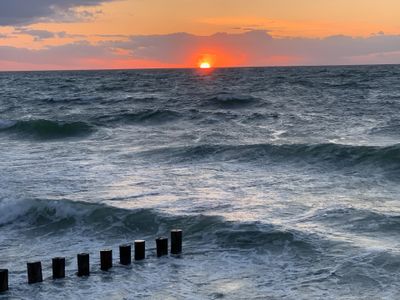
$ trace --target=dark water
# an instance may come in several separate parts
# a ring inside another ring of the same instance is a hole
[[[0,73],[0,268],[10,268],[10,292],[1,298],[24,299],[319,299],[398,299],[400,295],[400,84],[400,66],[361,66],[353,67],[222,69],[202,73],[194,70],[160,70],[69,72]],[[117,246],[135,239],[147,239],[148,259],[129,268],[116,267],[110,274],[99,272],[97,250],[111,247],[117,255]],[[167,258],[159,260],[154,257],[154,237],[167,234],[174,227],[184,228],[184,256],[179,259]],[[38,259],[44,261],[45,284],[31,286],[26,285],[25,262]],[[93,276],[85,280],[75,278],[75,254],[83,251],[92,253]],[[54,256],[67,256],[67,279],[56,283],[46,279],[51,276],[50,259]]]

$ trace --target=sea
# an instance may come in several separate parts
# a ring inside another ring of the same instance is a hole
[[[9,269],[9,291],[0,295],[0,299],[323,299],[400,299],[400,66],[395,65],[365,66],[236,68],[202,70],[177,69],[92,71],[0,72],[0,268]],[[155,239],[160,236],[169,237],[170,229],[183,229],[183,253],[179,256],[155,257]],[[146,258],[127,267],[119,265],[118,245],[146,239]],[[27,285],[26,262],[42,261],[44,283]],[[76,255],[82,252],[90,253],[91,276],[84,278],[76,277]],[[66,257],[66,279],[53,281],[51,271],[51,258]],[[113,249],[114,266],[108,273],[100,270],[98,252],[103,249]]]

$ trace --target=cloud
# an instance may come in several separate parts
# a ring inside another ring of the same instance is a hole
[[[46,39],[57,38],[63,39],[64,38],[85,38],[87,37],[83,35],[69,34],[64,31],[58,32],[53,32],[45,30],[39,30],[22,27],[17,27],[13,33],[13,34],[20,35],[18,34],[28,35],[32,36],[36,42],[46,40]]]
[[[95,6],[105,2],[114,1],[112,0],[0,0],[0,26],[9,26],[25,24],[30,24],[39,21],[49,21],[66,20],[70,18],[88,18],[93,17],[94,14],[101,13],[101,11],[92,12],[86,11],[77,12],[73,9],[80,6]]]
[[[196,66],[200,57],[207,56],[217,66],[269,66],[292,65],[331,65],[354,64],[400,63],[400,35],[378,35],[362,38],[357,38],[339,35],[321,39],[317,38],[275,38],[263,31],[251,31],[237,34],[219,33],[208,36],[199,36],[186,33],[179,33],[163,35],[132,36],[126,40],[105,41],[95,44],[87,42],[80,42],[59,46],[48,47],[41,50],[33,50],[11,47],[0,47],[0,68],[9,68],[14,64],[19,68],[23,68],[24,64],[37,69],[49,68],[72,69],[95,68],[124,68],[147,67],[189,67]]]
[[[22,48],[18,48],[6,46],[0,46],[0,56],[2,60],[12,61],[22,63],[27,63],[40,65],[43,64],[49,64],[62,66],[63,64],[67,65],[71,63],[79,62],[79,60],[86,58],[100,58],[104,60],[113,58],[112,52],[105,48],[100,46],[92,45],[87,42],[79,42],[60,46],[55,46],[40,50],[35,50]]]
[[[23,28],[19,28],[13,33],[18,34],[25,34],[30,35],[34,37],[35,41],[38,41],[46,39],[53,38],[57,36],[55,33],[49,31],[43,30],[36,30]]]
[[[113,47],[112,43],[101,43],[96,46],[84,41],[58,46],[54,46],[39,50],[28,49],[24,48],[18,48],[7,46],[0,46],[0,70],[72,70],[81,69],[134,68],[163,67],[178,67],[180,66],[155,61],[145,60],[137,60],[128,53],[119,49]]]
[[[178,64],[188,63],[193,58],[193,54],[216,53],[216,64],[223,65],[250,65],[254,66],[273,65],[288,65],[299,64],[303,65],[338,64],[352,64],[355,57],[365,57],[382,53],[390,53],[400,51],[400,35],[381,35],[364,38],[356,38],[338,35],[321,39],[317,38],[274,38],[265,31],[250,31],[245,33],[235,34],[219,33],[209,36],[198,36],[182,33],[167,35],[139,36],[132,37],[130,41],[120,46],[129,49],[136,58],[156,60],[162,62],[170,62]],[[395,59],[391,63],[399,63],[399,60]],[[373,59],[369,61],[364,63],[374,63]]]

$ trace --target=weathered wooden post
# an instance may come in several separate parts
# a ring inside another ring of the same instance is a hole
[[[103,271],[107,271],[112,268],[112,250],[104,250],[100,251],[100,258],[101,270]]]
[[[174,229],[172,230],[171,231],[171,254],[177,255],[182,253],[182,230],[178,229]]]
[[[65,278],[65,258],[61,257],[57,257],[52,259],[52,265],[53,279],[58,279]]]
[[[143,240],[136,240],[134,244],[135,248],[135,260],[141,260],[145,259],[145,241]]]
[[[119,245],[120,257],[120,264],[125,265],[130,265],[132,261],[131,256],[131,245],[129,244]]]
[[[77,275],[80,277],[85,276],[89,276],[90,274],[90,258],[88,253],[82,253],[77,255],[78,271]]]
[[[168,238],[162,237],[160,237],[156,239],[157,257],[162,257],[160,256],[168,255]]]
[[[27,267],[28,283],[31,284],[38,283],[43,281],[42,272],[42,266],[40,260],[39,262],[35,262],[27,263]]]
[[[5,292],[9,289],[8,280],[8,269],[0,269],[0,293]]]

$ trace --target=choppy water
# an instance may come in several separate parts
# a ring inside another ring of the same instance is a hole
[[[400,295],[400,90],[399,86],[400,66],[221,69],[208,73],[191,70],[160,70],[69,72],[0,73],[0,268],[10,268],[10,292],[0,298],[25,299],[138,299],[398,299]],[[135,239],[146,239],[148,243],[148,259],[129,268],[115,267],[110,274],[100,272],[98,266],[98,250],[111,247],[117,253],[117,246]],[[174,227],[184,228],[184,256],[179,259],[154,257],[154,237],[167,234]],[[26,285],[26,260],[43,260],[45,283],[32,286]],[[83,251],[92,253],[93,275],[86,279],[75,278],[76,254]],[[51,282],[50,259],[55,256],[67,256],[67,280]]]

